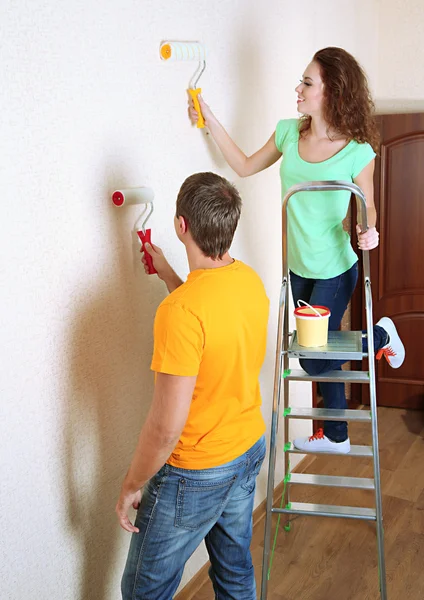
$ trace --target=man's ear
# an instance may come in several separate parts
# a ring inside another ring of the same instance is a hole
[[[188,225],[186,220],[185,217],[181,216],[179,216],[178,219],[178,223],[179,233],[182,235],[188,232]]]

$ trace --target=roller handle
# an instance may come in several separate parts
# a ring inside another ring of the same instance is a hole
[[[197,128],[204,128],[205,125],[203,116],[201,112],[200,105],[198,98],[198,96],[201,92],[201,88],[191,89],[190,87],[188,91],[193,101],[194,107],[198,115]]]
[[[144,231],[136,231],[139,237],[142,245],[140,252],[144,252],[144,256],[148,267],[148,275],[156,274],[157,272],[153,265],[153,258],[145,248],[145,244],[148,243],[151,245],[151,229],[147,229]]]

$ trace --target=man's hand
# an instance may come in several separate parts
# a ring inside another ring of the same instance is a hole
[[[158,246],[151,244],[146,243],[145,248],[152,258],[153,261],[153,265],[157,272],[159,279],[165,280],[166,276],[172,271],[172,269],[166,259],[162,251]],[[146,274],[149,274],[147,263],[144,253],[143,254],[142,261]]]
[[[130,522],[128,515],[131,506],[138,509],[141,499],[141,488],[159,471],[171,454],[179,439],[186,423],[188,416],[195,387],[197,376],[176,376],[157,372],[154,397],[145,422],[140,433],[138,443],[130,466],[124,480],[115,510],[121,527],[130,533],[138,533],[139,529]],[[184,325],[181,323],[181,329],[176,332],[177,337],[180,330],[184,331]]]
[[[377,247],[379,243],[379,234],[375,227],[371,227],[365,232],[361,234],[361,229],[359,225],[357,225],[356,230],[358,238],[358,246],[360,250],[371,250]]]
[[[123,487],[115,509],[120,525],[123,529],[131,533],[139,533],[139,529],[133,525],[129,519],[128,514],[129,509],[132,507],[137,510],[140,504],[142,492],[139,489],[136,493],[125,491],[124,485]]]
[[[154,268],[156,269],[158,277],[167,285],[168,290],[170,293],[180,286],[183,282],[168,263],[161,249],[157,245],[145,243],[145,248],[152,258]],[[149,274],[147,263],[143,252],[142,261],[146,274]]]

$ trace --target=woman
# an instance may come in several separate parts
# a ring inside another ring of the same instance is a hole
[[[317,52],[305,71],[299,85],[295,88],[300,119],[281,120],[265,145],[251,156],[246,156],[231,139],[205,102],[200,97],[200,104],[205,123],[229,165],[242,177],[252,175],[269,167],[283,156],[280,171],[283,197],[291,185],[312,180],[337,180],[352,181],[362,189],[367,200],[367,214],[369,229],[363,234],[358,230],[358,247],[362,250],[370,250],[378,246],[379,236],[376,227],[376,211],[373,198],[374,157],[378,147],[378,134],[373,117],[374,106],[369,91],[366,76],[354,57],[341,48],[329,47]],[[291,199],[288,210],[288,259],[292,292],[295,306],[299,298],[311,304],[327,306],[331,312],[329,330],[338,330],[357,282],[358,272],[358,257],[351,247],[349,235],[344,231],[342,222],[346,215],[350,198],[350,192],[330,192],[298,193]],[[347,422],[325,421],[323,430],[308,438],[295,439],[294,446],[303,451],[348,453],[350,449]],[[400,367],[404,360],[405,350],[392,320],[384,316],[374,327],[374,344],[378,360],[383,354],[394,369]],[[326,408],[347,409],[344,383],[319,383]],[[341,368],[343,361],[315,360],[300,360],[302,368],[310,374],[314,375]],[[188,115],[193,122],[197,120],[197,114],[191,104]],[[364,339],[364,352],[368,348]]]

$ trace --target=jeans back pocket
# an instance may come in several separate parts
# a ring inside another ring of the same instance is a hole
[[[237,473],[230,477],[220,480],[192,480],[182,477],[179,481],[178,487],[175,526],[191,530],[195,530],[209,522],[216,521],[219,517],[229,497],[231,491],[238,478]]]

